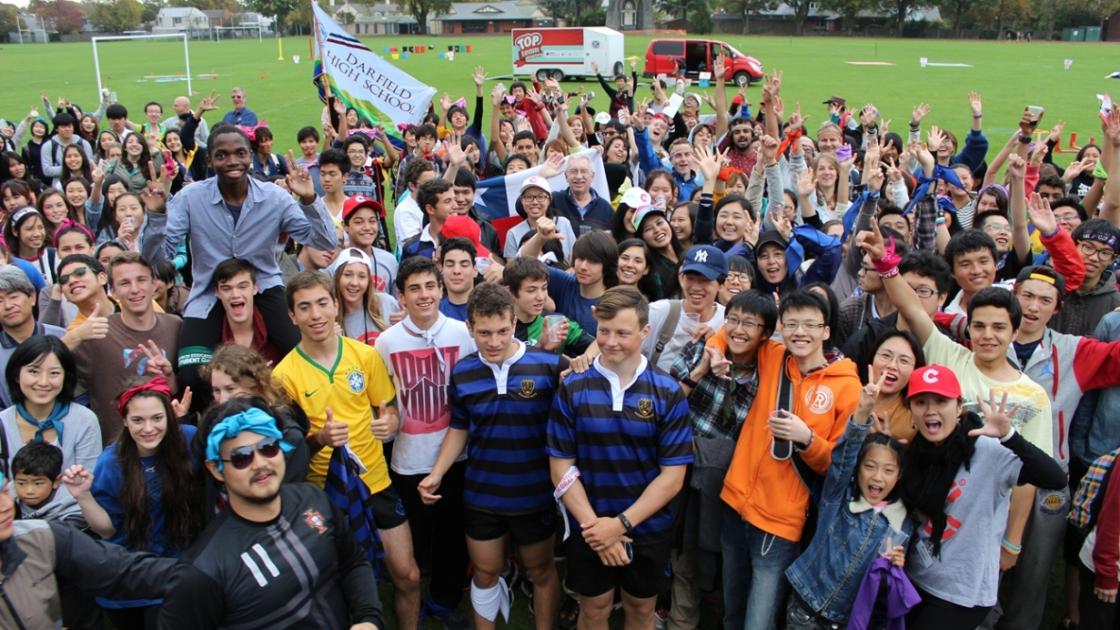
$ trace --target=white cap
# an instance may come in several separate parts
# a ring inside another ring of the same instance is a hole
[[[600,125],[604,125],[610,122],[611,118],[610,114],[606,112],[598,112],[594,118],[594,122]]]
[[[630,208],[637,208],[645,206],[652,205],[653,201],[651,195],[646,191],[639,187],[630,187],[623,195],[618,203],[623,204]]]
[[[529,188],[538,188],[551,195],[552,193],[550,185],[546,179],[538,175],[534,175],[526,178],[520,186],[519,195],[524,193]]]
[[[358,248],[352,247],[346,247],[340,251],[338,255],[327,269],[327,274],[333,278],[337,271],[346,265],[353,263],[361,263],[366,265],[372,273],[373,267],[370,256]]]

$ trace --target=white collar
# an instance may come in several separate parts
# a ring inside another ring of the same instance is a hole
[[[885,517],[892,528],[897,532],[901,532],[907,516],[907,510],[901,501],[897,500],[889,503],[879,511]],[[859,514],[876,508],[861,495],[857,498],[849,501],[849,510],[854,514]]]
[[[612,398],[612,411],[618,412],[622,412],[625,392],[638,378],[648,368],[648,361],[644,355],[640,355],[640,361],[630,381],[625,384],[621,383],[619,375],[602,364],[600,354],[594,360],[593,364],[595,368],[603,376],[604,376],[610,385]]]
[[[514,364],[524,356],[525,352],[525,344],[516,338],[512,340],[517,344],[517,349],[513,354],[500,364],[492,363],[483,358],[480,351],[479,358],[481,362],[492,370],[496,382],[498,395],[505,395],[507,392],[507,384],[509,371]]]

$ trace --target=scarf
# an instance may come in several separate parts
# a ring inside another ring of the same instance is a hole
[[[961,417],[952,434],[940,445],[931,443],[919,432],[912,443],[904,460],[901,478],[901,497],[906,506],[916,510],[929,519],[932,526],[930,538],[935,556],[939,557],[942,538],[947,520],[945,509],[948,493],[961,467],[968,471],[975,448],[975,438],[968,436],[968,431],[979,426],[974,424],[975,414],[965,413]]]
[[[938,164],[934,168],[932,176],[926,177],[923,170],[916,178],[917,184],[910,202],[905,209],[904,213],[909,214],[917,205],[922,200],[931,192],[931,187],[938,181],[943,181],[958,188],[964,189],[964,186],[954,171],[949,167]],[[955,213],[957,208],[953,207],[951,211]]]
[[[35,434],[33,440],[34,444],[43,442],[43,433],[54,428],[60,446],[63,442],[63,419],[68,415],[70,405],[61,403],[56,400],[52,409],[47,419],[41,422],[39,421],[27,411],[23,403],[17,403],[16,408],[18,415],[24,420],[36,428]]]

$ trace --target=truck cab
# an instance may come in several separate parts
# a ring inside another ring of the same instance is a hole
[[[688,39],[654,39],[649,42],[645,58],[644,76],[651,77],[659,75],[676,76],[681,73],[686,78],[697,80],[701,72],[712,72],[713,62],[721,51],[727,59],[725,80],[743,85],[760,80],[763,76],[762,64],[755,58],[744,54],[728,44],[718,40]]]

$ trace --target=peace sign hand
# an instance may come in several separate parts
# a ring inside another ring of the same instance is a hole
[[[145,368],[146,373],[158,376],[170,377],[173,373],[173,368],[170,362],[159,347],[153,340],[149,339],[147,345],[141,344],[136,348],[147,357],[147,362]]]
[[[862,424],[867,422],[869,417],[873,417],[871,413],[877,400],[886,376],[886,372],[884,369],[877,380],[874,378],[873,367],[868,364],[868,383],[861,389],[859,402],[854,417],[855,421]]]
[[[189,414],[193,398],[192,390],[188,385],[184,390],[181,397],[178,401],[172,399],[171,404],[173,412],[177,418],[184,418]]]
[[[309,205],[314,203],[317,197],[311,177],[307,169],[300,165],[296,164],[294,156],[290,149],[286,154],[285,158],[289,172],[285,179],[289,190],[299,198],[301,204],[305,205]]]
[[[1017,404],[1008,411],[1007,402],[1008,395],[1005,390],[997,406],[995,402],[995,391],[990,389],[987,403],[978,395],[976,401],[980,404],[984,417],[984,426],[969,432],[969,436],[987,436],[1002,439],[1008,437],[1013,429],[1012,424],[1012,418],[1021,406]]]

